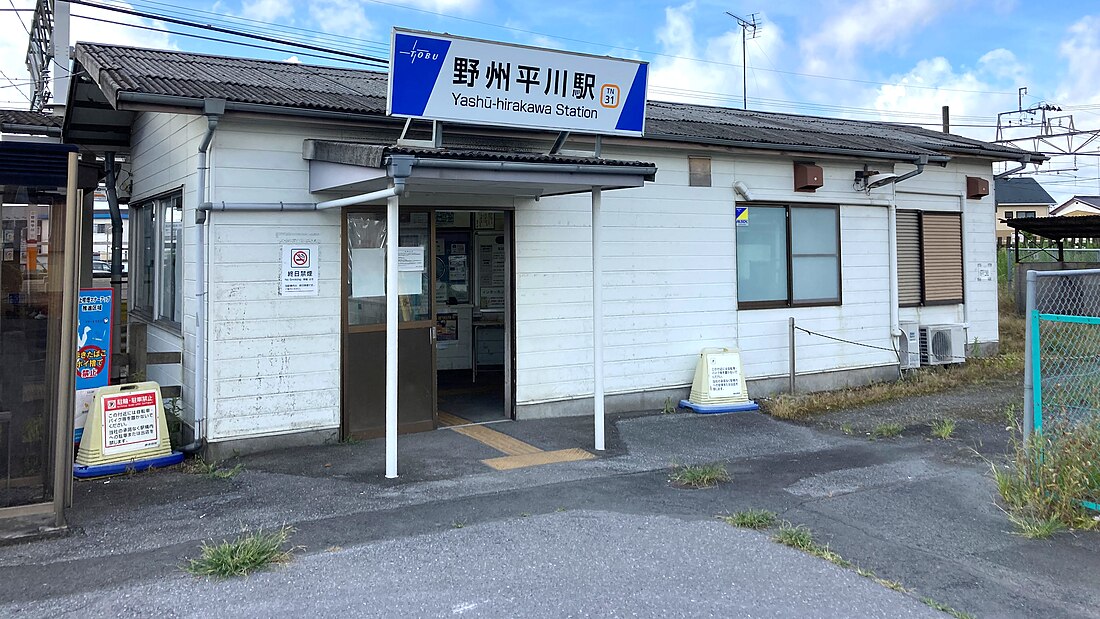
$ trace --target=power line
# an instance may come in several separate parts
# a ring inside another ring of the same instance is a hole
[[[0,70],[0,76],[7,80],[11,86],[17,88],[18,92],[31,103],[31,98],[26,94],[18,84],[3,72],[3,70]]]
[[[14,4],[14,0],[8,0],[12,8],[11,11],[13,11],[18,19],[25,32],[30,36],[30,32],[28,27],[20,14],[20,10],[16,8]]]
[[[209,24],[205,24],[176,18],[123,8],[118,6],[106,5],[86,0],[69,0],[70,3],[123,13],[139,17],[172,23],[199,29],[203,29],[246,38],[252,38],[282,45],[297,47],[354,58],[383,66],[388,66],[388,60],[376,57],[322,47],[294,41],[290,41],[258,34],[248,34]]]
[[[372,3],[480,25],[538,36],[591,45],[604,49],[613,49],[626,51],[632,54],[643,54],[652,56],[693,61],[709,64],[732,67],[740,69],[743,65],[688,56],[669,54],[595,42],[545,33],[468,18],[461,17],[380,0],[365,0]],[[781,74],[818,79],[832,80],[875,85],[899,86],[895,83],[820,75],[773,69],[760,69]],[[1016,95],[1016,92],[987,91],[904,84],[903,86],[909,88],[978,94]]]
[[[198,34],[178,32],[146,25],[128,23],[82,15],[73,14],[72,17],[82,19],[145,30],[192,38],[214,42],[279,52],[333,61],[354,63],[373,67],[375,65],[365,62],[299,51],[292,48],[288,50],[252,43],[232,41]]]
[[[198,14],[208,16],[204,18],[221,25],[231,25],[239,27],[240,22],[258,25],[260,32],[275,33],[282,35],[293,33],[299,33],[308,36],[314,40],[321,41],[338,49],[358,49],[364,46],[374,48],[378,54],[388,54],[389,43],[385,42],[329,34],[322,31],[271,22],[267,22],[234,15],[227,15],[196,9],[189,9],[185,11],[176,10],[175,6],[151,0],[131,2],[134,7],[156,7],[170,15],[189,17]],[[357,45],[350,45],[348,41],[353,41]]]

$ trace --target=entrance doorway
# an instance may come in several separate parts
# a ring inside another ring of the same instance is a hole
[[[452,210],[402,207],[398,229],[398,364],[398,433],[417,432],[441,427],[502,420],[512,418],[512,386],[511,213],[503,211]],[[385,435],[385,377],[387,360],[385,352],[385,243],[388,232],[385,212],[380,209],[351,209],[345,214],[343,287],[345,295],[342,346],[342,437],[364,439]]]
[[[435,222],[435,303],[439,419],[442,425],[491,422],[511,418],[511,302],[511,218],[508,212],[438,210]]]

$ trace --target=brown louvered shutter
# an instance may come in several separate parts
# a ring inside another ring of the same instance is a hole
[[[961,216],[955,213],[934,213],[924,212],[922,218],[925,298],[925,303],[959,303],[963,301],[963,270]]]
[[[913,306],[921,304],[921,250],[919,216],[917,211],[897,211],[896,216],[897,260],[897,271],[899,295],[898,300],[900,306]]]

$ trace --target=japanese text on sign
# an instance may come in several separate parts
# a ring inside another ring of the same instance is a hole
[[[635,61],[590,56],[435,34],[394,29],[390,77],[389,113],[395,115],[487,124],[634,135],[641,135],[643,130],[648,65]]]
[[[103,454],[107,455],[142,449],[156,444],[159,440],[159,421],[157,417],[157,401],[156,392],[147,391],[107,396],[103,397]]]

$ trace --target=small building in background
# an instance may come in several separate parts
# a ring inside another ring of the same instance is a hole
[[[1077,216],[1100,215],[1100,196],[1084,196],[1076,195],[1051,210],[1049,214],[1052,216]]]
[[[996,208],[996,234],[998,246],[1010,245],[1014,230],[1005,223],[1006,219],[1046,216],[1056,202],[1050,195],[1034,178],[1014,178],[996,179],[995,184]]]

